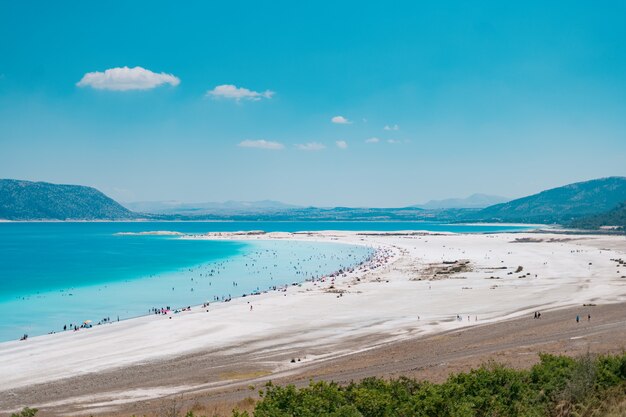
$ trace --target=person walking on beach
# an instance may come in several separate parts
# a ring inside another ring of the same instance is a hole
[[[576,322],[579,323],[580,321],[580,316],[578,315],[576,315]]]

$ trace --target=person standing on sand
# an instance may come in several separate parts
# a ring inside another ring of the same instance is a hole
[[[591,315],[589,313],[588,315],[587,319],[588,317],[588,321],[589,323],[591,319]]]
[[[578,315],[576,315],[576,321],[578,324],[580,320],[580,316]]]

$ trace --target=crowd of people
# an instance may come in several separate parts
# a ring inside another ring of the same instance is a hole
[[[263,274],[271,280],[277,279],[284,280],[286,274],[299,279],[287,284],[271,285],[264,291],[258,286],[250,292],[241,292],[238,296],[245,297],[258,295],[270,291],[279,291],[286,292],[289,287],[299,285],[303,282],[324,283],[329,281],[334,285],[335,279],[355,271],[355,267],[362,271],[373,270],[386,261],[387,253],[383,251],[373,252],[359,263],[356,254],[352,248],[346,247],[346,251],[342,250],[336,253],[323,253],[308,254],[304,257],[296,251],[287,255],[274,249],[261,249],[242,255],[245,259],[243,264],[244,270],[242,274],[244,284],[249,287],[251,278]],[[171,287],[171,291],[181,290],[192,292],[201,287],[203,292],[207,291],[207,287],[216,289],[225,287],[221,285],[212,286],[214,280],[226,271],[234,260],[232,258],[221,261],[185,268],[191,284]],[[63,331],[74,331],[112,322],[107,316],[96,323],[87,320],[82,323],[69,323],[62,326]],[[159,307],[152,307],[148,309],[148,315],[167,315],[171,313],[178,313],[191,310],[191,306],[175,308],[168,305]],[[233,298],[232,292],[219,295],[211,295],[211,302],[230,302]],[[345,261],[346,259],[354,261],[358,265],[342,263],[336,271],[331,273],[325,273],[331,264],[338,260]],[[242,283],[237,279],[231,281],[231,287],[236,291]],[[202,305],[202,309],[208,309],[210,301],[205,301]],[[288,264],[281,263],[278,258],[287,259]],[[19,340],[26,340],[29,335],[25,335]],[[48,334],[57,333],[53,331]]]

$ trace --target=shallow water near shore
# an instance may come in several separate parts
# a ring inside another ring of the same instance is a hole
[[[245,296],[253,300],[252,294],[301,282],[356,265],[366,259],[372,251],[366,247],[341,244],[273,241],[264,241],[245,243],[239,242],[199,240],[187,241],[198,247],[206,246],[207,258],[214,257],[210,261],[184,266],[158,273],[142,275],[138,265],[134,275],[127,275],[127,279],[119,280],[112,276],[110,281],[64,287],[4,298],[0,303],[0,341],[14,340],[25,334],[32,336],[62,331],[64,326],[79,325],[90,319],[92,326],[104,320],[116,321],[151,313],[151,309],[169,308],[173,310],[206,303],[222,302],[231,298]],[[176,246],[181,239],[152,237],[164,246]],[[93,266],[88,270],[104,279],[103,272],[111,269]],[[135,239],[134,235],[125,239]]]
[[[0,341],[15,339],[26,333],[30,336],[62,331],[64,325],[80,324],[87,320],[97,323],[106,317],[112,321],[147,314],[150,308],[172,307],[177,308],[240,296],[330,273],[362,262],[371,252],[370,248],[342,244],[264,241],[247,242],[180,239],[176,236],[135,235],[140,232],[163,230],[191,233],[246,230],[293,231],[332,229],[341,230],[413,230],[494,232],[515,229],[511,226],[430,224],[422,222],[126,222],[105,222],[93,223],[78,222],[74,223],[0,223]]]

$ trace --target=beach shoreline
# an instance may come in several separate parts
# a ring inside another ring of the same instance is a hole
[[[393,343],[511,320],[539,310],[543,312],[591,304],[617,304],[626,301],[626,290],[621,280],[626,270],[616,273],[616,259],[626,257],[626,245],[623,238],[602,235],[573,237],[556,234],[509,233],[480,235],[415,232],[405,233],[327,231],[303,233],[270,233],[251,235],[224,232],[181,237],[191,239],[262,239],[318,241],[366,245],[377,248],[379,257],[374,266],[359,266],[354,272],[320,282],[309,282],[280,291],[237,299],[210,307],[208,313],[200,306],[175,317],[146,316],[71,334],[43,336],[25,342],[0,343],[0,377],[3,381],[0,397],[35,386],[121,370],[142,364],[156,364],[187,355],[239,355],[256,358],[269,375],[333,360]],[[200,389],[196,386],[166,387],[153,392],[154,397]],[[295,364],[280,358],[293,351]]]
[[[275,240],[255,241],[194,241],[175,239],[183,233],[158,232],[140,232],[127,237],[125,233],[112,239],[112,243],[100,246],[115,250],[118,241],[128,246],[140,239],[135,247],[141,247],[144,241],[153,244],[163,257],[170,257],[169,263],[160,268],[150,263],[150,258],[126,259],[126,265],[137,265],[136,269],[110,268],[95,255],[93,269],[90,269],[89,254],[82,261],[83,268],[67,268],[70,279],[66,279],[63,271],[66,264],[72,264],[72,257],[61,262],[46,261],[41,264],[59,265],[61,269],[56,271],[39,269],[57,283],[55,287],[41,290],[31,283],[37,283],[38,276],[26,268],[22,277],[21,292],[11,289],[10,279],[21,274],[18,269],[5,271],[5,276],[9,279],[7,291],[1,291],[0,310],[0,341],[16,340],[24,334],[30,339],[43,335],[105,324],[147,315],[179,310],[205,304],[248,295],[287,285],[354,265],[368,257],[371,250],[364,246],[310,242],[294,243]],[[139,252],[140,256],[151,253],[150,246]],[[185,248],[191,248],[195,256],[185,253]],[[99,247],[97,239],[93,247]]]

